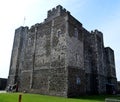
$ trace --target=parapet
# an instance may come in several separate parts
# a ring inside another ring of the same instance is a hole
[[[66,13],[70,14],[70,12],[68,11],[60,5],[57,6],[51,10],[48,11],[47,15],[47,19],[45,20],[52,18],[62,15],[64,15]]]
[[[36,24],[31,26],[29,30],[29,31],[34,32],[35,32],[36,29],[37,31],[38,27],[42,26],[43,23],[36,23]]]
[[[24,26],[21,26],[15,30],[16,33],[20,32],[24,30],[28,30],[30,28],[28,26],[22,27]]]
[[[91,31],[91,34],[95,34],[100,37],[103,38],[103,33],[99,31],[96,29],[93,31]]]
[[[114,50],[110,47],[105,47],[105,50],[108,52],[114,53]]]

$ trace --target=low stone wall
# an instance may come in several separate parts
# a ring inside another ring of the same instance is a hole
[[[5,90],[7,82],[7,79],[5,78],[0,78],[0,90]]]
[[[106,97],[105,102],[120,102],[120,100],[107,98]]]

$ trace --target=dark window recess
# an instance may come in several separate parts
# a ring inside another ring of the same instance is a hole
[[[61,34],[61,30],[58,30],[57,32],[58,38]]]
[[[60,62],[60,56],[59,54],[58,59]]]
[[[74,35],[77,39],[78,37],[78,29],[76,28],[74,28]]]

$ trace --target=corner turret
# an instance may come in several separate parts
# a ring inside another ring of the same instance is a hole
[[[53,10],[49,10],[47,14],[47,18],[44,20],[48,20],[47,21],[52,19],[58,16],[59,16],[63,15],[67,13],[68,14],[70,14],[70,12],[68,11],[60,5],[59,5],[54,8],[51,9]]]

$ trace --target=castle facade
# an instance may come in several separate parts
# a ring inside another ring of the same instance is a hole
[[[53,9],[48,11],[47,17],[44,22],[33,25],[30,29],[27,27],[20,27],[15,30],[15,34],[12,53],[11,58],[10,69],[8,79],[8,85],[12,85],[16,83],[18,84],[18,91],[25,91],[31,93],[38,93],[42,94],[60,96],[69,97],[73,97],[86,94],[96,94],[111,93],[115,91],[117,87],[117,83],[115,67],[114,52],[110,47],[104,47],[103,36],[102,32],[95,30],[90,32],[85,29],[80,22],[71,15],[70,12],[63,8],[63,7],[59,5]]]

